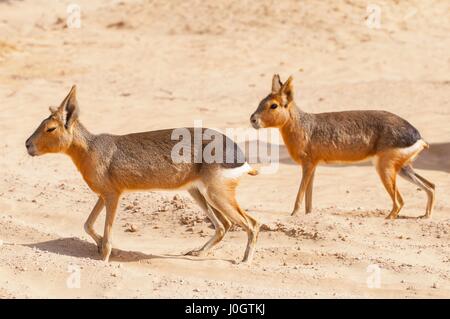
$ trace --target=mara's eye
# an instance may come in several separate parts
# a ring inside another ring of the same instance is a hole
[[[278,105],[274,103],[274,105],[273,103],[270,107],[271,109],[275,109],[279,106]]]
[[[52,132],[57,128],[55,127],[51,128],[48,128],[46,132]]]

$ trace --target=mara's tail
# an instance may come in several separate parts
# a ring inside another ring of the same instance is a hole
[[[258,174],[258,170],[252,168],[246,161],[243,165],[235,168],[228,169],[224,169],[223,172],[224,176],[227,178],[233,179],[238,178],[244,174],[246,173],[249,175],[254,176]]]

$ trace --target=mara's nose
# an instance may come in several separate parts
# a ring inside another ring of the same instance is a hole
[[[258,129],[260,128],[260,125],[258,116],[254,113],[250,118],[250,121],[253,128]]]
[[[31,144],[30,139],[27,139],[25,145],[28,150],[32,145],[32,142]]]

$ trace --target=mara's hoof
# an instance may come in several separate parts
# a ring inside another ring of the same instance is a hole
[[[301,210],[293,210],[291,214],[289,215],[291,216],[295,216],[299,215],[300,211]]]
[[[107,245],[103,245],[102,250],[101,257],[102,255],[102,260],[106,262],[109,262],[110,257],[112,250],[112,245],[110,244],[105,244]]]
[[[234,267],[245,269],[248,269],[250,265],[252,264],[247,261],[244,262],[243,260],[234,260],[232,263]]]
[[[188,252],[184,255],[187,256],[191,256],[200,257],[204,255],[204,254],[205,253],[200,250],[192,250]]]
[[[109,263],[110,255],[111,254],[102,254],[102,257],[101,257],[103,261],[103,262],[108,263]]]
[[[244,259],[246,258],[243,259],[239,262],[237,263],[240,265],[247,266],[252,264],[252,259]]]

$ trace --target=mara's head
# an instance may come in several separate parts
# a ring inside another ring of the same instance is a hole
[[[73,137],[73,126],[78,118],[78,107],[76,99],[76,86],[73,86],[69,93],[57,109],[50,107],[50,116],[49,116],[43,120],[35,131],[26,141],[26,147],[29,155],[33,156],[42,155],[48,153],[54,153],[65,152],[71,145]]]
[[[289,120],[291,107],[295,107],[293,102],[293,87],[292,83],[293,79],[292,76],[283,84],[280,79],[279,74],[274,74],[272,81],[271,93],[262,100],[255,112],[251,115],[250,120],[251,124],[255,129],[272,127],[281,128]]]

